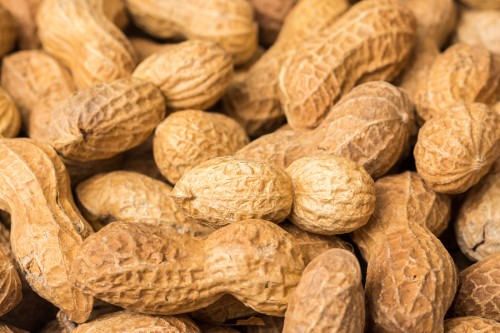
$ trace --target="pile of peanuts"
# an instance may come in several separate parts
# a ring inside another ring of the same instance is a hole
[[[240,333],[500,333],[500,0],[0,0],[0,332],[85,333],[97,332]]]

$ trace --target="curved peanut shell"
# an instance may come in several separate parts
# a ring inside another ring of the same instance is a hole
[[[279,72],[285,61],[301,43],[309,37],[330,26],[349,8],[348,0],[301,0],[291,11],[286,19],[277,41],[247,72],[236,78],[231,83],[227,92],[223,99],[225,112],[243,125],[250,136],[254,136],[269,133],[279,126],[284,121],[284,116],[278,96],[278,84]]]
[[[4,7],[0,6],[0,57],[8,53],[14,48],[15,44],[18,34],[18,28],[16,22],[12,16]]]
[[[17,136],[21,127],[21,117],[19,112],[16,106],[11,98],[3,88],[0,88],[0,136],[6,137],[8,138]]]
[[[237,159],[233,157],[219,157],[207,161],[198,165],[183,175],[171,192],[171,196],[187,218],[215,228],[219,228],[225,225],[242,220],[253,219],[264,219],[277,223],[282,222],[290,213],[293,201],[293,186],[290,177],[280,168],[262,161],[252,161]]]
[[[249,141],[244,129],[232,119],[222,114],[205,112],[196,110],[178,111],[170,115],[156,128],[153,144],[155,161],[164,177],[174,184],[188,171],[197,165],[212,158],[232,155],[238,150],[244,147]]]
[[[77,326],[71,333],[115,333],[113,332],[130,333],[157,332],[176,333],[201,333],[200,330],[193,321],[186,317],[175,317],[171,316],[167,317],[164,316],[160,317],[144,315],[132,312],[122,311],[100,317],[84,324]]]
[[[97,175],[79,184],[76,189],[76,195],[84,216],[95,225],[103,226],[117,220],[134,222],[143,221],[155,221],[163,223],[180,233],[195,236],[202,236],[210,233],[214,230],[199,225],[186,219],[170,196],[171,187],[162,182],[134,172],[122,171],[116,171]]]
[[[456,30],[455,41],[472,45],[479,45],[487,49],[498,56],[500,56],[500,38],[497,33],[500,29],[500,11],[496,10],[464,10],[461,11],[460,20]]]
[[[471,8],[478,9],[500,9],[500,0],[459,0],[467,6]]]
[[[253,11],[249,3],[243,0],[125,0],[125,4],[135,24],[153,36],[161,38],[176,38],[183,37],[189,39],[198,39],[216,42],[229,53],[233,56],[234,63],[238,65],[243,64],[252,57],[257,48],[257,26],[253,21]]]
[[[332,249],[320,255],[307,265],[296,288],[291,297],[285,317],[283,333],[302,332],[326,332],[364,333],[365,315],[364,293],[362,283],[362,275],[358,260],[351,252],[340,249]]]
[[[0,315],[4,315],[18,305],[21,300],[22,296],[22,286],[20,278],[15,268],[12,264],[9,257],[2,251],[0,251]]]
[[[445,320],[445,333],[495,333],[500,331],[500,325],[497,321],[473,316],[469,316],[467,317],[461,317]]]
[[[355,5],[332,26],[307,40],[299,47],[281,69],[279,80],[280,101],[290,126],[295,129],[311,129],[317,127],[329,112],[332,106],[345,94],[358,84],[365,82],[379,80],[390,80],[396,77],[406,64],[414,43],[416,29],[413,14],[405,7],[392,0],[377,0],[375,1],[363,1]]]
[[[500,154],[500,117],[484,104],[474,103],[475,104],[459,105],[452,108],[448,116],[434,118],[426,122],[419,132],[414,152],[417,170],[419,174],[433,190],[443,193],[455,194],[464,192],[477,183],[490,169],[492,165]]]
[[[261,220],[248,220],[229,225],[216,231],[203,240],[179,234],[162,224],[113,222],[86,240],[72,266],[72,276],[79,287],[105,301],[138,312],[164,315],[186,313],[208,306],[225,294],[230,294],[257,311],[266,314],[283,316],[291,293],[298,282],[306,263],[292,236],[273,223]]]
[[[453,307],[455,316],[478,316],[489,319],[500,321],[500,252],[488,256],[462,271],[459,276],[459,285]]]
[[[432,117],[439,117],[446,116],[454,104],[477,103],[491,104],[495,103],[500,92],[500,59],[496,59],[486,48],[464,44],[455,44],[447,49],[443,54],[437,56],[429,71],[428,76],[419,86],[416,107],[418,113],[422,119],[427,120]]]
[[[493,170],[476,186],[469,192],[465,201],[461,207],[455,227],[458,243],[462,252],[468,257],[473,260],[480,260],[493,253],[500,252],[500,169],[493,168]]]
[[[300,159],[291,164],[286,170],[292,179],[294,187],[294,203],[289,218],[294,224],[303,229],[312,232],[327,235],[331,235],[351,232],[367,223],[375,208],[375,190],[373,180],[363,167],[356,163],[344,158],[329,156],[320,156]]]
[[[80,89],[101,82],[106,82],[130,76],[136,64],[136,57],[133,49],[126,37],[106,16],[103,9],[104,5],[98,6],[96,0],[45,0],[40,7],[37,16],[38,34],[44,49],[70,69],[76,84]]]
[[[69,184],[69,179],[63,164],[53,149],[48,146],[26,139],[1,139],[0,147],[0,205],[8,207],[12,219],[11,236],[11,245],[17,261],[25,273],[27,281],[38,294],[66,312],[73,322],[84,322],[92,311],[93,298],[77,289],[70,283],[68,272],[69,266],[79,251],[79,247],[85,237],[92,233],[91,228],[81,216],[74,204]]]
[[[368,224],[354,232],[354,239],[368,263],[365,290],[370,320],[374,326],[374,332],[423,332],[434,333],[443,332],[443,323],[444,317],[454,298],[457,281],[457,275],[453,260],[442,244],[431,232],[427,226],[442,224],[437,221],[448,219],[448,214],[443,215],[443,203],[437,203],[435,195],[415,173],[406,172],[399,175],[381,178],[375,184],[377,199],[375,212]]]
[[[167,106],[173,110],[192,109],[207,109],[215,104],[222,96],[229,85],[233,75],[233,65],[230,55],[216,43],[209,41],[194,40],[167,46],[162,50],[150,56],[141,62],[133,72],[133,77],[151,82],[160,88],[166,99]]]
[[[154,129],[165,117],[165,102],[160,90],[150,83],[134,78],[126,78],[107,83],[101,83],[79,91],[55,106],[52,112],[47,136],[48,142],[65,158],[77,161],[87,161],[105,159],[115,156],[142,143],[150,136]]]
[[[320,126],[314,130],[304,131],[282,130],[262,137],[254,141],[236,153],[235,157],[256,160],[264,160],[282,167],[286,167],[299,158],[323,155],[334,155],[350,159],[363,166],[370,175],[374,178],[380,177],[385,173],[397,162],[409,140],[410,136],[415,130],[413,105],[404,91],[385,82],[376,81],[363,84],[355,88],[340,100]]]
[[[16,52],[4,58],[2,66],[2,85],[12,97],[19,109],[23,118],[23,122],[28,128],[29,135],[33,136],[32,129],[41,135],[35,135],[37,139],[41,138],[47,129],[49,119],[52,108],[55,104],[71,95],[76,89],[72,78],[65,68],[55,59],[44,51],[38,50]]]

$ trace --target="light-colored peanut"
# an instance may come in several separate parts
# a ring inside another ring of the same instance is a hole
[[[382,176],[397,162],[408,142],[410,136],[415,130],[413,105],[404,91],[385,82],[377,81],[363,84],[355,88],[340,101],[331,111],[321,125],[314,130],[297,132],[292,130],[281,130],[257,139],[236,153],[235,157],[256,160],[263,160],[280,166],[286,167],[299,158],[323,155],[333,155],[347,158],[363,166],[370,175],[375,178]]]
[[[123,34],[106,16],[104,10],[103,0],[45,0],[40,7],[37,16],[38,34],[44,48],[49,53],[70,69],[76,84],[80,89],[101,82],[107,82],[129,76],[136,65],[136,57],[132,46]]]
[[[207,40],[216,42],[229,53],[233,56],[235,64],[242,64],[251,58],[257,47],[257,26],[253,21],[253,11],[247,0],[161,0],[157,1],[131,0],[125,0],[125,3],[134,23],[139,27],[156,37],[163,38],[182,38]]]
[[[190,312],[207,306],[226,294],[231,294],[246,305],[263,314],[283,316],[290,297],[307,263],[304,256],[293,237],[274,223],[261,220],[247,220],[231,224],[216,231],[203,240],[180,234],[161,224],[113,222],[86,239],[72,265],[72,278],[79,288],[103,300],[127,309],[145,313],[166,315]]]
[[[328,235],[338,234],[351,232],[367,223],[375,208],[375,190],[373,180],[363,167],[356,163],[344,158],[329,156],[319,156],[310,158],[302,158],[292,163],[286,170],[292,179],[294,187],[294,201],[291,214],[289,218],[294,224],[303,229],[311,232]]]
[[[463,9],[460,14],[460,19],[456,30],[455,41],[472,45],[479,45],[487,49],[498,56],[500,56],[500,36],[497,34],[500,29],[500,10],[469,10]]]
[[[332,249],[315,258],[305,269],[297,286],[291,297],[285,317],[283,333],[292,333],[299,332],[303,333],[324,332],[362,333],[365,325],[365,309],[361,270],[357,259],[351,252],[340,249]]]
[[[192,109],[206,109],[212,106],[222,97],[232,78],[233,72],[233,65],[230,55],[214,42],[195,40],[169,46],[150,56],[140,63],[133,73],[133,77],[151,82],[158,86],[166,98],[166,105],[173,110]]]
[[[171,196],[187,218],[206,225],[216,228],[238,221],[250,219],[264,219],[277,223],[282,222],[290,213],[293,201],[293,187],[291,178],[280,167],[261,161],[251,161],[239,159],[232,157],[220,157],[206,161],[193,168],[182,176],[171,192]]]
[[[433,190],[443,193],[455,194],[464,192],[477,183],[490,170],[492,165],[500,154],[500,116],[483,104],[476,103],[472,104],[460,105],[451,108],[447,116],[433,118],[426,122],[419,132],[414,152],[417,170],[419,174]]]
[[[368,224],[354,232],[354,239],[368,263],[365,290],[370,320],[373,324],[373,332],[423,332],[436,333],[443,332],[444,317],[454,298],[457,281],[457,275],[453,260],[442,244],[433,233],[443,230],[449,220],[450,202],[442,195],[436,195],[416,173],[406,172],[395,176],[389,176],[379,179],[375,184],[377,199],[375,212]]]
[[[174,184],[187,172],[199,164],[215,157],[230,156],[246,145],[249,141],[244,129],[232,119],[222,114],[205,112],[196,110],[186,110],[173,113],[164,120],[155,130],[154,144],[154,157],[159,169],[165,178]]]
[[[411,52],[416,35],[415,19],[412,13],[405,7],[392,0],[373,0],[359,2],[330,27],[305,40],[280,70],[279,87],[280,101],[290,126],[295,129],[311,129],[317,127],[327,115],[334,104],[355,86],[364,82],[380,80],[390,80],[396,77],[406,64]]]
[[[19,112],[11,97],[8,94],[3,88],[0,88],[0,136],[11,138],[17,136],[20,130],[21,126],[21,117]]]
[[[69,179],[64,166],[54,150],[48,146],[29,139],[0,139],[0,205],[10,212],[12,221],[11,234],[11,245],[17,261],[23,270],[30,285],[38,294],[66,312],[73,321],[84,322],[90,314],[93,301],[92,297],[81,292],[70,283],[68,275],[69,265],[73,260],[83,239],[92,233],[92,229],[81,216],[74,204],[69,184]]]
[[[10,311],[16,306],[18,305],[21,300],[22,296],[22,286],[21,281],[17,272],[6,253],[0,250],[0,315],[4,315]]]

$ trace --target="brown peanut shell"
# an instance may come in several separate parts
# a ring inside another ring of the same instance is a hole
[[[453,318],[445,320],[445,333],[495,333],[500,331],[500,324],[496,321],[479,317],[470,316],[464,317]]]
[[[10,259],[4,251],[0,249],[0,316],[6,314],[19,304],[21,300],[22,296],[22,286],[20,278],[17,272]]]

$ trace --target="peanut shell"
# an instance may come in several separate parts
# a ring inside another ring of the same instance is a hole
[[[40,0],[0,0],[0,5],[4,7],[11,15],[14,19],[18,28],[19,40],[18,44],[20,49],[36,49],[40,47],[40,42],[37,33],[37,28],[35,22],[36,13],[42,1]]]
[[[232,157],[219,157],[207,161],[198,165],[183,175],[172,190],[171,195],[175,202],[187,218],[215,228],[219,228],[225,225],[242,220],[253,219],[265,219],[279,224],[289,215],[293,201],[293,186],[290,177],[280,168],[262,161],[251,161],[239,159]]]
[[[11,97],[8,94],[3,88],[0,88],[0,136],[9,138],[17,136],[21,127],[21,117],[19,112]]]
[[[16,23],[14,19],[10,13],[2,6],[0,6],[0,57],[3,56],[9,52],[14,48],[15,44],[18,34],[18,28]]]
[[[333,156],[320,156],[312,158],[303,158],[295,161],[286,170],[292,179],[294,187],[294,203],[289,218],[294,224],[303,229],[312,232],[327,235],[331,235],[351,232],[367,223],[375,208],[375,193],[374,182],[368,173],[358,164],[347,159]]]
[[[0,315],[4,315],[10,311],[20,303],[22,296],[22,286],[20,278],[15,268],[6,253],[2,249],[0,252]]]
[[[500,56],[500,38],[497,33],[500,29],[500,12],[497,10],[464,10],[461,11],[460,19],[456,30],[455,41],[472,45],[479,45],[487,49],[498,56]]]
[[[212,158],[232,155],[238,150],[244,147],[249,141],[243,128],[232,119],[222,114],[205,112],[196,110],[187,110],[173,113],[164,120],[156,129],[153,143],[155,160],[162,174],[170,183],[174,184],[188,171],[197,165]]]
[[[495,333],[500,331],[500,323],[496,322],[496,321],[479,317],[470,316],[468,317],[461,317],[449,319],[445,321],[445,333]]]
[[[173,110],[192,109],[207,109],[212,106],[222,97],[232,78],[233,72],[233,65],[230,55],[216,43],[208,41],[193,40],[182,43],[171,45],[148,57],[139,64],[133,73],[133,77],[148,81],[158,86],[166,98],[166,105]]]
[[[419,174],[433,190],[443,193],[455,194],[464,192],[477,183],[490,169],[492,165],[500,154],[500,117],[484,104],[476,103],[464,105],[458,105],[450,109],[448,116],[434,118],[426,122],[419,132],[414,154],[417,170]]]
[[[478,9],[500,9],[500,0],[460,0],[462,3],[471,8]]]

